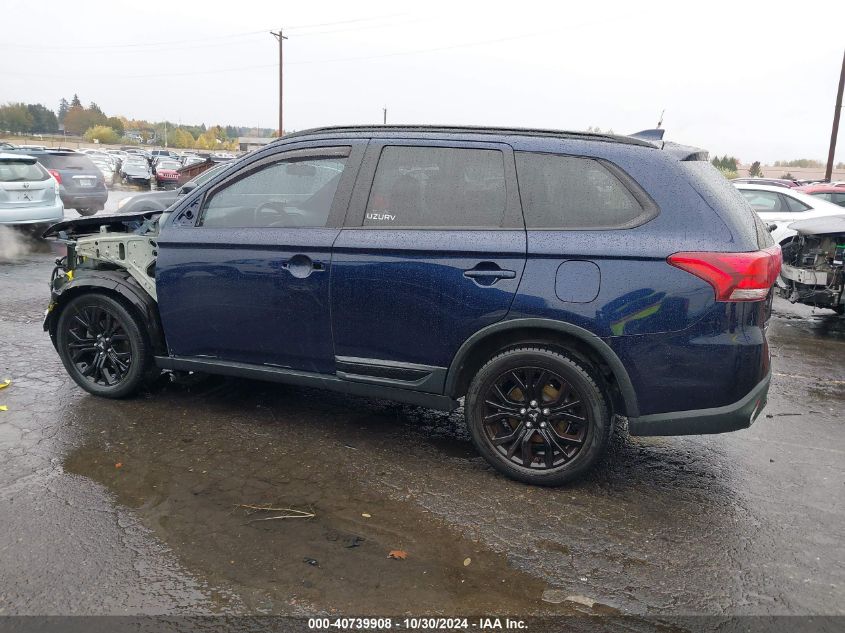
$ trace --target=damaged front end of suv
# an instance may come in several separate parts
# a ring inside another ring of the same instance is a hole
[[[845,241],[845,215],[838,215],[799,221],[788,226],[798,233],[790,243],[783,246],[783,263],[779,285],[784,296],[790,301],[818,307],[833,309],[839,314],[845,313]]]
[[[148,324],[152,347],[156,352],[164,350],[164,341],[158,314],[155,272],[160,211],[151,211],[142,213],[81,218],[61,222],[50,227],[42,236],[60,245],[57,249],[65,254],[57,259],[50,281],[51,297],[45,316],[44,329],[49,332],[55,346],[57,315],[64,304],[80,294],[94,290],[112,296]]]

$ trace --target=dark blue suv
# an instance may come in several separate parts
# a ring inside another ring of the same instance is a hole
[[[593,465],[605,449],[615,415],[625,417],[633,435],[714,434],[748,427],[764,407],[771,373],[765,330],[781,253],[746,201],[709,163],[705,151],[661,141],[661,133],[628,137],[537,130],[386,126],[325,128],[290,135],[238,160],[164,212],[63,221],[47,233],[67,243],[67,254],[54,273],[52,297],[45,324],[68,372],[81,387],[103,397],[125,397],[162,371],[224,374],[317,387],[451,411],[463,397],[466,420],[478,451],[503,474],[530,483],[552,485],[568,481]]]

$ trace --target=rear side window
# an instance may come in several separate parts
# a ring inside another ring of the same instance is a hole
[[[657,211],[652,203],[647,209],[611,169],[598,160],[582,157],[526,152],[515,152],[520,194],[527,227],[535,229],[620,229],[639,225],[655,216]]]
[[[0,162],[0,182],[44,181],[50,178],[50,174],[36,163],[12,160]]]
[[[424,228],[443,227],[480,227],[494,228],[502,226],[506,205],[506,191],[503,153],[497,150],[456,148],[390,146],[383,148],[376,171],[366,210],[363,226]]]

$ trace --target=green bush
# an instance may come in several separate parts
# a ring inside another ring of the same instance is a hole
[[[86,141],[90,142],[99,141],[100,143],[111,144],[119,143],[120,136],[113,128],[102,125],[97,125],[87,129],[83,137]]]

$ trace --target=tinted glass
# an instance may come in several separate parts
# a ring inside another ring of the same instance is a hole
[[[845,207],[845,192],[841,193],[833,193],[832,202],[840,206]]]
[[[377,168],[367,207],[363,225],[381,227],[501,227],[506,204],[506,192],[503,153],[497,150],[451,148],[390,146],[383,149]]]
[[[793,212],[801,212],[809,210],[812,207],[788,195],[785,195],[784,197],[786,201],[788,209]]]
[[[96,167],[86,155],[78,153],[68,154],[39,154],[37,157],[39,162],[46,167],[59,170],[63,169],[96,171]]]
[[[829,192],[813,192],[809,194],[813,196],[828,201],[833,201],[833,194]]]
[[[644,209],[621,181],[602,163],[588,158],[524,152],[516,152],[516,161],[520,192],[527,228],[582,229],[621,228],[638,223],[644,217]]]
[[[325,227],[334,197],[346,162],[346,158],[333,158],[280,161],[264,167],[240,179],[213,194],[204,204],[201,225],[214,228],[231,227]]]
[[[47,172],[36,163],[31,163],[13,160],[7,161],[0,161],[0,182],[46,181],[51,176]]]

